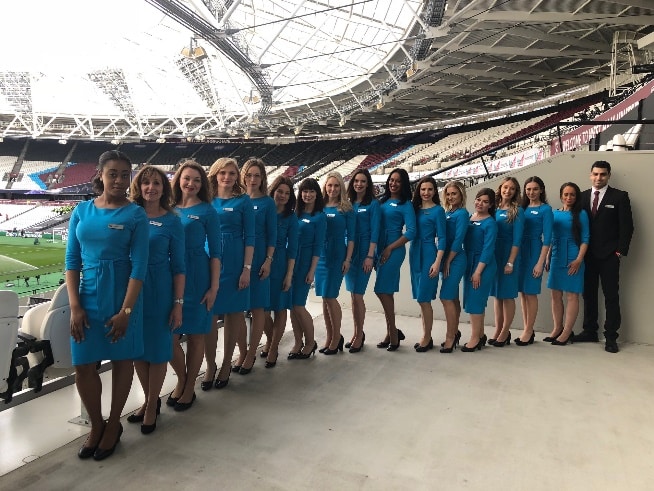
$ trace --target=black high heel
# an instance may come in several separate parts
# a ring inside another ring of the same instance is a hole
[[[250,368],[246,368],[243,366],[241,366],[239,371],[237,372],[241,375],[246,375],[250,373],[251,373],[252,370],[256,361],[256,357],[251,367]]]
[[[171,392],[166,401],[166,405],[170,407],[174,407],[177,402],[179,398],[180,397],[173,397]]]
[[[98,448],[99,442],[102,438],[104,433],[104,429],[106,428],[106,421],[105,425],[100,436],[100,440],[98,440],[98,444],[93,447],[87,447],[83,445],[78,451],[78,457],[83,460],[88,459],[94,456],[94,454]]]
[[[434,346],[433,339],[430,338],[430,340],[426,346],[417,345],[419,346],[415,348],[416,353],[417,352],[426,352],[432,349],[433,349]]]
[[[214,370],[214,371],[214,372],[210,380],[206,381],[202,381],[200,387],[201,385],[201,390],[206,391],[208,391],[213,387],[216,375],[218,369],[217,364]]]
[[[514,342],[517,346],[524,346],[529,345],[534,343],[535,338],[535,334],[533,331],[532,334],[528,341],[523,341],[519,338],[521,337],[515,339]]]
[[[462,335],[460,330],[457,330],[457,332],[455,336],[455,344],[458,346]],[[445,342],[441,342],[441,347],[445,347]]]
[[[399,329],[397,329],[398,335],[398,343],[395,345],[389,343],[388,348],[387,346],[387,351],[396,351],[400,346],[401,341],[405,339],[405,336],[403,332]]]
[[[123,427],[121,423],[120,426],[117,438],[112,447],[108,449],[103,449],[98,446],[93,454],[93,460],[99,461],[103,460],[107,458],[113,454],[118,443],[120,442],[121,436],[123,432]]]
[[[287,358],[288,360],[297,359],[298,352],[299,353],[300,353],[304,346],[304,344],[302,344],[299,351],[297,352],[289,352],[287,356]]]
[[[314,341],[314,346],[310,352],[308,353],[304,353],[301,351],[297,354],[296,359],[307,359],[311,357],[313,354],[315,357],[315,353],[318,348],[317,342]]]
[[[239,373],[242,367],[242,365],[235,365],[231,367],[231,371],[235,373]]]
[[[510,345],[511,339],[511,334],[510,331],[507,337],[504,341],[500,341],[496,340],[492,345],[499,348],[506,346],[506,345]]]
[[[262,358],[267,358],[268,354],[268,351],[266,351],[262,350],[259,356]]]
[[[443,345],[440,349],[440,353],[452,353],[456,348],[456,347],[458,344],[455,340],[449,348],[447,348]]]
[[[144,424],[141,425],[141,433],[145,435],[153,433],[156,429],[157,417],[155,417],[155,421],[154,423],[150,425]]]
[[[344,347],[348,349],[352,348],[352,346],[353,342],[351,341],[347,343],[345,343]],[[363,332],[362,335],[362,339],[361,348],[365,340],[365,332]],[[358,351],[354,351],[356,352],[360,351],[360,347]]]
[[[328,355],[332,355],[338,353],[338,351],[343,351],[344,342],[344,338],[341,334],[337,348],[333,349],[333,350],[328,348],[323,351],[323,354]]]
[[[277,356],[275,359],[275,361],[270,361],[266,360],[265,364],[265,368],[272,368],[276,366],[278,355]]]
[[[479,350],[481,350],[483,345],[482,339],[480,339],[478,343],[473,347],[468,347],[466,343],[461,347],[461,351],[464,352],[473,352]]]
[[[196,399],[196,395],[194,392],[191,401],[187,403],[183,403],[178,401],[175,405],[174,408],[175,411],[180,412],[185,411],[191,408]]]
[[[482,347],[486,345],[488,340],[487,334],[486,336],[485,334],[480,338],[480,342]]]
[[[229,383],[229,375],[228,378],[225,380],[220,380],[217,378],[215,382],[214,387],[217,389],[223,389],[227,387]]]
[[[564,346],[568,344],[568,343],[572,344],[574,343],[573,334],[570,334],[566,340],[564,341],[559,341],[558,338],[553,340],[551,344],[555,346]]]
[[[144,413],[139,414],[135,412],[127,417],[127,422],[132,423],[142,422],[144,418],[145,410]],[[158,415],[160,414],[161,404],[161,398],[158,398],[157,405],[156,414]]]
[[[390,345],[390,338],[389,336],[389,341],[386,341],[384,340],[377,343],[376,347],[381,349],[388,348]]]
[[[363,333],[361,343],[359,347],[355,347],[351,345],[350,349],[349,347],[349,352],[352,353],[357,353],[361,351],[364,345],[365,341],[365,333]]]
[[[554,336],[548,336],[544,338],[543,339],[544,342],[548,342],[550,343],[557,339],[563,331],[560,332]]]

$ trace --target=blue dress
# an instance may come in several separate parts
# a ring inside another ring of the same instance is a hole
[[[575,275],[568,275],[568,266],[577,257],[580,247],[576,244],[572,230],[572,215],[571,211],[554,210],[553,215],[553,222],[552,245],[550,264],[550,270],[547,283],[547,287],[551,289],[575,293],[583,293],[585,264],[583,260]],[[582,210],[579,216],[581,227],[581,241],[584,245],[589,243],[590,235],[589,220],[586,211]]]
[[[468,226],[469,218],[469,214],[465,208],[458,208],[454,210],[446,212],[446,244],[442,264],[442,270],[444,269],[446,260],[448,258],[451,251],[457,252],[450,265],[450,271],[446,279],[441,272],[441,281],[440,300],[455,300],[459,298],[460,283],[466,270],[467,260],[463,249],[463,245]]]
[[[397,199],[389,199],[381,204],[381,222],[380,235],[376,252],[379,257],[384,249],[403,235],[409,242],[415,238],[416,230],[416,223],[415,214],[412,203],[408,200],[402,204]],[[406,248],[402,246],[393,250],[385,264],[377,264],[377,272],[374,292],[384,294],[392,294],[399,291],[400,269],[406,255]],[[405,227],[404,235],[402,232]]]
[[[325,240],[326,232],[326,215],[322,212],[318,212],[313,215],[305,213],[298,217],[298,251],[293,276],[292,285],[292,306],[305,306],[307,301],[310,285],[305,282],[314,255],[320,257]]]
[[[220,259],[222,252],[221,243],[219,239],[220,227],[220,221],[216,212],[210,204],[204,202],[185,208],[174,208],[179,214],[184,231],[185,247],[185,260],[186,278],[185,282],[182,326],[176,330],[174,334],[206,334],[211,330],[212,311],[208,311],[205,304],[200,303],[205,294],[211,285],[210,259]],[[205,242],[209,251],[205,250]]]
[[[277,214],[277,240],[273,257],[270,276],[270,306],[265,310],[274,311],[278,311],[292,308],[292,288],[285,292],[283,290],[283,282],[287,272],[288,260],[292,259],[296,259],[298,251],[298,220],[296,214],[292,213],[285,217],[281,214]]]
[[[552,230],[553,214],[551,206],[547,204],[542,204],[536,207],[527,207],[524,214],[525,218],[524,231],[520,252],[521,257],[519,275],[519,291],[525,294],[532,295],[537,295],[541,293],[542,275],[537,278],[533,278],[533,270],[540,256],[543,245],[550,246],[552,239]]]
[[[469,314],[484,314],[491,288],[495,281],[497,269],[494,252],[497,233],[497,225],[493,217],[489,217],[480,221],[469,221],[464,244],[467,260],[467,266],[464,284],[463,308]],[[485,267],[482,273],[480,285],[475,289],[472,285],[471,277],[480,262],[484,263]]]
[[[354,250],[350,267],[345,277],[346,288],[349,292],[362,295],[365,293],[371,274],[363,272],[363,262],[368,254],[371,243],[377,243],[379,239],[380,222],[381,218],[379,201],[373,199],[370,204],[364,205],[360,203],[354,203],[353,206],[356,219],[355,230],[355,240]]]
[[[495,257],[497,268],[496,280],[491,290],[491,295],[499,299],[515,299],[518,295],[518,287],[520,275],[521,252],[519,251],[513,264],[512,272],[509,274],[504,274],[504,268],[509,258],[512,247],[517,247],[521,246],[524,229],[524,211],[522,207],[518,207],[516,218],[511,222],[508,221],[508,210],[496,210],[495,216],[498,230],[495,247]]]
[[[436,259],[437,251],[444,251],[446,244],[446,223],[445,212],[441,206],[437,205],[426,209],[422,208],[417,211],[417,232],[416,237],[411,243],[409,253],[409,260],[411,275],[411,281],[413,298],[420,303],[430,302],[436,298],[438,283],[438,275],[430,279],[429,272],[430,268]]]
[[[277,239],[277,215],[275,201],[269,196],[263,196],[258,198],[250,199],[254,210],[255,226],[255,235],[254,252],[250,280],[250,309],[267,308],[270,303],[270,276],[262,280],[259,275],[259,271],[265,260],[267,247],[275,247]]]
[[[149,256],[147,274],[143,287],[143,304],[144,310],[143,319],[144,355],[138,359],[155,364],[169,362],[172,358],[172,338],[173,334],[169,321],[170,313],[173,307],[174,292],[173,285],[173,276],[185,273],[184,231],[179,216],[172,211],[160,217],[149,219]]]
[[[255,222],[254,213],[249,195],[243,194],[239,196],[228,198],[214,198],[212,204],[220,218],[220,239],[222,243],[222,252],[220,286],[213,309],[214,315],[248,311],[250,307],[250,296],[249,287],[239,290],[239,279],[244,269],[244,248],[255,244]]]
[[[325,298],[337,298],[343,279],[342,266],[346,257],[348,241],[354,241],[356,219],[354,209],[344,213],[334,207],[325,207],[323,211],[326,217],[327,226],[326,239],[315,273],[315,285],[316,295]]]
[[[122,309],[129,279],[145,280],[148,260],[148,227],[146,214],[143,208],[133,203],[115,209],[97,208],[94,200],[78,203],[71,216],[66,253],[66,270],[81,271],[79,292],[81,305],[86,313],[90,328],[84,330],[85,340],[77,344],[71,336],[72,364],[77,365],[88,364],[103,360],[127,360],[137,358],[143,354],[143,329],[142,294],[138,298],[129,317],[128,327],[123,338],[114,343],[106,335],[112,329],[104,324]]]

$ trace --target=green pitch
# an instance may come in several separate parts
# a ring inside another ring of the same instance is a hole
[[[0,237],[0,282],[15,280],[19,277],[41,275],[54,272],[62,272],[64,268],[65,245],[58,241],[54,244],[41,237],[39,245],[34,245],[34,238],[8,237]]]

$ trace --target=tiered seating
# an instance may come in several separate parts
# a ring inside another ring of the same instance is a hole
[[[193,159],[200,164],[206,167],[210,166],[220,157],[225,157],[229,156],[238,148],[239,144],[237,143],[228,143],[224,144],[206,143],[194,154]]]
[[[273,183],[272,182],[277,176],[281,175],[285,175],[286,169],[287,171],[287,166],[282,165],[276,168],[272,171],[271,172],[267,172],[267,179],[269,183]]]
[[[27,161],[42,161],[53,162],[61,164],[72,148],[74,144],[73,140],[62,145],[53,140],[29,140],[29,144],[24,159]]]
[[[125,153],[131,160],[133,164],[138,165],[144,163],[148,163],[153,154],[157,151],[161,144],[153,143],[125,143],[120,146],[119,150]],[[95,160],[97,161],[97,156]]]
[[[115,149],[115,145],[113,145],[108,142],[79,141],[70,159],[73,162],[92,162],[97,163],[100,155],[106,151]]]
[[[0,229],[5,230],[13,230],[14,226],[9,224],[18,216],[27,212],[37,206],[33,204],[22,204],[4,203],[0,203],[0,215],[2,215],[2,220],[0,220]],[[9,220],[5,220],[8,215]],[[17,230],[20,230],[17,225]]]
[[[161,145],[160,150],[153,156],[149,162],[150,164],[172,168],[181,160],[187,158],[191,158],[192,155],[199,150],[202,144],[194,143],[186,143],[174,144],[170,143]]]
[[[52,186],[52,188],[62,188],[70,186],[74,186],[90,182],[96,173],[96,164],[92,163],[80,163],[78,164],[74,164],[67,166],[63,176],[63,179],[59,182]]]
[[[25,212],[11,218],[7,221],[0,223],[0,228],[7,230],[12,230],[15,228],[18,230],[23,230],[32,228],[38,226],[38,224],[55,217],[59,215],[54,210],[59,206],[43,205],[30,205],[31,207]]]
[[[47,190],[47,184],[41,180],[40,175],[49,175],[56,172],[59,166],[58,163],[50,161],[32,161],[24,160],[21,166],[18,179],[12,186],[13,189],[28,190]]]
[[[0,189],[5,189],[9,181],[10,174],[16,162],[17,157],[13,156],[0,156]]]

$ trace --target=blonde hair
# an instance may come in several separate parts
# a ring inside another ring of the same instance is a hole
[[[515,188],[515,192],[509,204],[509,207],[507,211],[507,220],[510,224],[515,220],[518,214],[518,209],[521,203],[521,194],[520,185],[515,177],[505,177],[500,183],[497,189],[495,198],[496,202],[496,209],[499,209],[502,201],[501,190],[502,186],[506,183],[509,182],[513,183]]]
[[[261,174],[261,182],[259,190],[264,196],[266,194],[268,187],[266,170],[265,165],[262,159],[252,157],[248,159],[243,165],[241,172],[241,183],[244,188],[246,188],[245,179],[247,173],[251,167],[256,167],[260,170]]]
[[[322,194],[326,206],[328,201],[328,197],[326,191],[326,187],[327,183],[330,178],[335,178],[338,182],[340,186],[339,199],[339,203],[337,206],[338,211],[345,213],[351,211],[353,208],[351,203],[348,198],[347,193],[342,175],[336,171],[330,171],[326,176],[322,188]]]
[[[466,199],[467,201],[466,191],[465,187],[463,183],[459,181],[450,181],[443,187],[442,194],[442,198],[441,200],[443,208],[448,212],[453,211],[452,207],[449,203],[446,196],[447,189],[453,187],[457,189],[461,195],[461,208],[465,207]]]
[[[216,160],[209,170],[208,175],[209,183],[211,188],[212,196],[217,197],[218,188],[217,183],[217,174],[223,169],[231,165],[235,167],[238,175],[233,187],[232,192],[233,196],[240,196],[246,192],[241,184],[240,175],[240,171],[236,160],[228,157],[224,157]]]

